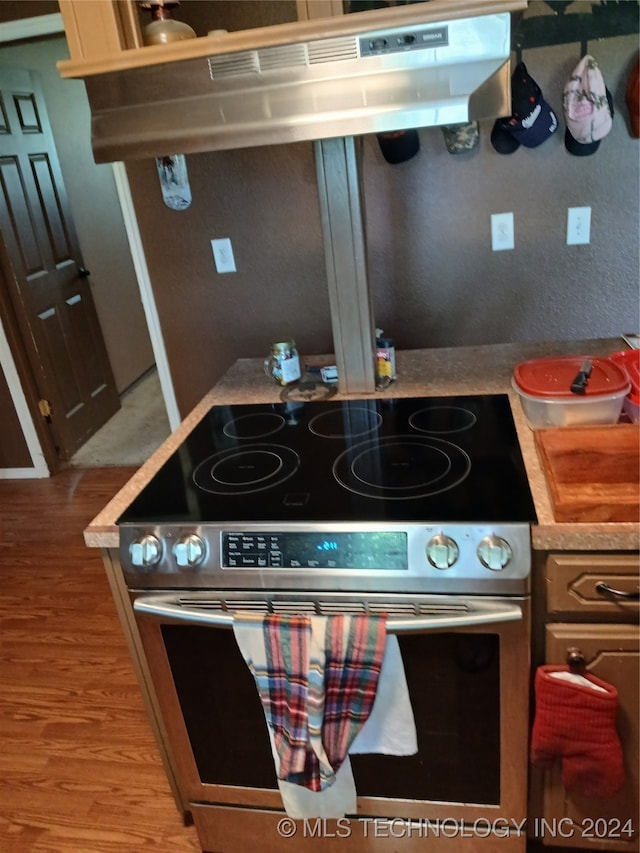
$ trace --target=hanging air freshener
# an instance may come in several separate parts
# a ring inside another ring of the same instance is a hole
[[[174,210],[183,210],[189,207],[192,199],[188,176],[185,156],[181,154],[175,154],[156,158],[156,162],[163,200],[166,206]]]

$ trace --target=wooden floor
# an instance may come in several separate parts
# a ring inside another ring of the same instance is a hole
[[[172,798],[145,713],[98,551],[85,548],[81,530],[130,476],[134,469],[107,468],[64,471],[45,481],[0,481],[0,853],[178,853],[197,853],[200,849],[194,827],[185,827]]]

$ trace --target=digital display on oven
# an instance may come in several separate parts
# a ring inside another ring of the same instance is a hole
[[[222,534],[222,568],[299,569],[330,569],[381,570],[408,570],[407,532],[384,531],[324,533],[302,532],[243,532],[226,532]]]

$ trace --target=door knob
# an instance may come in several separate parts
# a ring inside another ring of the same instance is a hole
[[[81,266],[78,269],[78,276],[81,278],[86,278],[90,276],[90,271],[85,268]]]

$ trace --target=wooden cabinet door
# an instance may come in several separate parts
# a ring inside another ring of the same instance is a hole
[[[141,46],[142,42],[138,20],[137,5],[129,0],[58,0],[71,58],[75,60],[90,59],[94,57],[120,53],[124,50]]]
[[[569,647],[577,647],[584,653],[587,671],[616,687],[619,693],[619,708],[617,727],[625,758],[627,776],[625,785],[617,796],[609,800],[583,798],[563,788],[559,765],[545,776],[543,816],[533,818],[535,836],[546,845],[576,848],[582,850],[625,851],[632,853],[640,851],[638,807],[639,789],[639,727],[640,713],[639,690],[640,656],[640,630],[634,625],[580,624],[557,623],[548,625],[546,631],[546,660],[548,664],[564,664]]]

